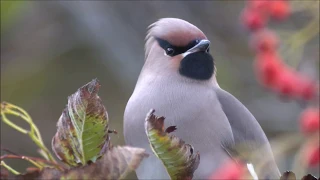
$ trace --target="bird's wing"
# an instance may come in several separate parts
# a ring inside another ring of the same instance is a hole
[[[236,149],[240,148],[236,152],[241,155],[249,161],[253,163],[257,162],[261,163],[263,160],[267,160],[266,165],[270,166],[269,167],[271,172],[267,174],[273,174],[270,176],[275,176],[279,177],[280,173],[274,160],[273,154],[268,140],[264,132],[259,124],[255,118],[243,104],[231,94],[218,87],[214,89],[216,93],[223,110],[227,117],[231,126],[235,142]]]

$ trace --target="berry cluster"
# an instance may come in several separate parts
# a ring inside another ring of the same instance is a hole
[[[277,51],[279,46],[279,39],[275,33],[266,27],[269,20],[284,21],[291,15],[291,8],[288,0],[278,0],[274,1],[266,0],[247,0],[246,6],[242,13],[241,20],[244,25],[248,28],[251,33],[250,45],[256,55],[254,63],[254,68],[259,82],[265,87],[282,96],[285,96],[294,99],[298,99],[307,101],[314,100],[318,101],[319,95],[319,83],[312,80],[308,77],[301,74],[294,69],[286,65]],[[301,114],[300,125],[302,132],[308,135],[317,133],[316,137],[319,137],[319,105],[316,107],[309,107]],[[319,165],[320,148],[318,143],[319,139],[309,138],[310,143],[305,146],[306,162],[309,166]]]
[[[274,19],[279,21],[284,20],[290,15],[290,9],[289,2],[285,0],[272,1],[270,0],[247,0],[247,4],[242,14],[243,22],[250,30],[255,31],[261,29],[265,27],[270,17]]]
[[[319,85],[315,82],[307,77],[300,74],[292,68],[285,65],[277,51],[279,44],[279,38],[270,30],[266,29],[267,22],[271,18],[279,21],[284,20],[290,16],[290,9],[289,2],[285,0],[272,1],[264,0],[249,0],[245,9],[244,9],[241,17],[244,25],[252,32],[251,40],[250,44],[256,54],[255,64],[255,68],[258,79],[261,84],[270,89],[273,90],[281,95],[307,100],[315,99],[319,91]]]
[[[319,99],[319,83],[312,80],[308,77],[301,74],[293,68],[286,65],[278,52],[279,45],[280,41],[277,35],[266,27],[269,20],[284,21],[291,15],[291,8],[288,0],[247,0],[246,5],[241,16],[241,21],[248,29],[251,33],[250,45],[255,53],[254,69],[259,82],[265,87],[282,96],[285,96],[289,98],[303,100],[309,103]],[[307,142],[302,148],[303,158],[303,163],[308,167],[318,166],[320,161],[319,130],[320,123],[319,116],[319,103],[316,107],[309,107],[303,111],[300,117],[300,127],[302,132],[308,137]],[[209,179],[241,179],[247,176],[246,166],[243,163],[237,164],[232,161],[226,161]]]

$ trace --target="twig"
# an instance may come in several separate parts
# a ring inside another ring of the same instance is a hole
[[[29,161],[31,163],[40,169],[41,169],[44,167],[36,162],[40,162],[46,165],[52,165],[58,169],[61,170],[65,170],[65,168],[61,165],[51,161],[48,161],[48,160],[35,157],[22,156],[20,155],[6,154],[8,155],[4,155],[0,157],[0,159],[1,161],[5,159],[21,159]]]
[[[1,119],[7,124],[11,127],[24,134],[28,134],[28,130],[26,130],[20,127],[13,123],[9,120],[7,119],[4,112],[2,110],[1,115]]]
[[[10,172],[15,175],[19,175],[20,173],[6,164],[4,161],[1,161],[0,165],[4,167]]]
[[[50,152],[44,144],[39,130],[35,124],[33,123],[32,119],[28,113],[26,111],[19,107],[12,104],[6,102],[2,102],[1,105],[1,114],[2,120],[6,123],[11,127],[24,134],[28,134],[29,136],[34,142],[46,155],[41,154],[44,158],[51,161],[56,163],[55,159],[53,157]],[[30,125],[30,131],[26,130],[11,122],[6,116],[6,114],[9,114],[17,116],[21,118],[25,121]]]
[[[18,155],[18,153],[14,153],[14,152],[6,148],[0,148],[1,151],[4,151],[14,155]]]

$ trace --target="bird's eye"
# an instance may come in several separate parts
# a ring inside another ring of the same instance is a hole
[[[200,41],[199,39],[198,39],[194,41],[196,42],[197,45]]]
[[[207,48],[206,52],[209,53],[210,49],[211,48]]]
[[[166,54],[170,56],[172,56],[174,53],[175,52],[174,49],[169,47],[169,48],[166,49]]]

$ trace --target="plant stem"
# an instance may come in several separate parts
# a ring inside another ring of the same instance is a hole
[[[53,166],[58,169],[63,170],[66,168],[61,165],[48,160],[35,157],[31,157],[18,155],[14,154],[8,154],[0,157],[0,159],[1,161],[5,159],[22,159],[27,161],[31,163],[40,169],[41,169],[45,166],[49,166],[47,165]]]
[[[56,162],[55,160],[49,151],[43,143],[44,142],[42,142],[34,136],[34,134],[29,133],[29,137],[33,140],[36,145],[46,153],[47,157],[43,157],[46,158],[48,160],[53,161],[51,162]]]
[[[33,129],[34,129],[39,140],[39,141],[43,143],[43,142],[39,129],[35,125],[32,120],[32,119],[28,113],[26,111],[19,107],[11,104],[11,106],[19,111],[26,116],[25,120],[28,121],[29,121],[30,124]]]
[[[28,134],[29,136],[34,142],[46,155],[47,156],[43,156],[44,158],[53,162],[56,163],[55,159],[54,159],[49,150],[45,146],[43,141],[39,130],[32,120],[30,116],[26,111],[19,107],[12,104],[6,102],[2,102],[1,105],[1,114],[3,121],[13,128],[24,134]],[[13,123],[8,119],[7,119],[5,114],[9,114],[20,117],[30,125],[30,131],[24,129]]]
[[[19,175],[20,173],[9,166],[3,161],[1,161],[0,165],[4,167],[10,172],[15,175]]]
[[[5,114],[2,110],[1,114],[2,120],[11,127],[24,134],[28,134],[29,131],[22,128],[13,123],[9,120],[7,118],[5,115]]]

